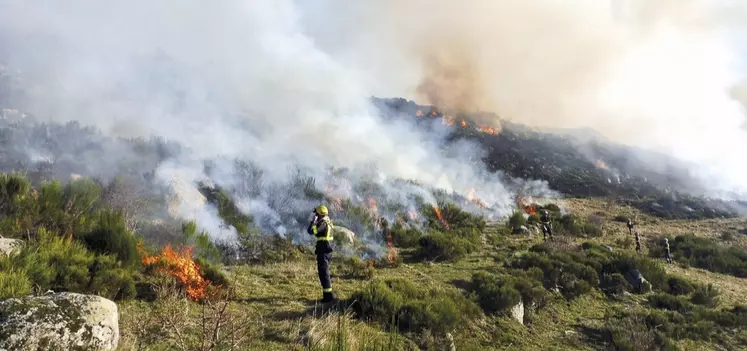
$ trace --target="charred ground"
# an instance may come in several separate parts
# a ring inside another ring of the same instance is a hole
[[[610,197],[658,217],[672,219],[725,218],[737,216],[746,207],[744,202],[718,200],[708,196],[707,190],[689,175],[688,167],[681,162],[654,151],[642,150],[608,142],[588,131],[570,130],[559,133],[540,132],[526,126],[501,119],[494,115],[473,117],[469,114],[444,114],[436,106],[419,105],[414,102],[399,98],[387,99],[373,98],[374,103],[390,118],[414,118],[424,129],[433,129],[433,123],[451,124],[453,129],[447,140],[452,143],[461,140],[470,140],[479,144],[487,151],[482,160],[492,172],[503,172],[512,177],[547,181],[552,188],[571,197]],[[481,119],[499,121],[501,127],[474,122]],[[490,127],[496,132],[484,132]]]

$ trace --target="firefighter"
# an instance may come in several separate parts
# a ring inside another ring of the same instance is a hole
[[[665,258],[667,263],[671,264],[671,255],[669,242],[668,238],[665,237],[664,239],[665,245]]]
[[[545,209],[542,209],[540,218],[543,234],[543,240],[547,241],[548,237],[548,235],[551,241],[553,240],[552,227],[549,211]]]
[[[636,230],[635,235],[635,242],[636,248],[635,248],[637,253],[640,253],[641,251],[640,237],[638,232]]]
[[[331,302],[335,300],[332,290],[330,271],[330,267],[333,249],[332,244],[333,236],[332,231],[334,226],[328,215],[329,213],[326,205],[320,205],[313,210],[314,216],[308,227],[307,232],[316,238],[316,245],[315,252],[317,259],[317,263],[318,273],[323,292],[323,303]]]
[[[634,227],[634,223],[633,223],[632,219],[628,219],[627,223],[627,227],[628,227],[630,233],[633,234]]]

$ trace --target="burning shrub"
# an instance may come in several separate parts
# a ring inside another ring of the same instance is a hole
[[[191,247],[184,247],[180,252],[174,251],[170,245],[166,245],[162,250],[160,255],[151,256],[141,249],[142,253],[142,263],[147,267],[155,266],[156,272],[164,273],[174,278],[179,282],[189,298],[196,301],[206,297],[206,292],[210,282],[203,277],[203,273],[201,268],[192,258]]]
[[[389,328],[395,327],[402,332],[420,333],[429,330],[436,333],[443,334],[454,329],[463,324],[470,318],[479,315],[479,309],[474,303],[457,292],[452,290],[441,290],[429,289],[424,286],[417,286],[407,280],[402,279],[374,280],[368,286],[354,294],[351,298],[353,308],[358,318],[377,322]]]

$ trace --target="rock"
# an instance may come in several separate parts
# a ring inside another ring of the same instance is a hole
[[[518,321],[523,325],[524,323],[524,305],[522,301],[520,301],[517,305],[513,306],[510,311],[512,317]]]
[[[446,338],[448,342],[448,350],[451,351],[456,351],[456,347],[455,344],[454,339],[451,333],[446,333]]]
[[[355,242],[356,235],[354,232],[347,228],[339,226],[335,226],[334,229],[334,233],[340,235],[335,235],[335,239],[341,241],[346,244],[351,244]]]
[[[50,295],[8,299],[0,302],[0,351],[47,350],[116,350],[119,341],[118,314],[117,304],[99,296],[73,293],[59,293]]]
[[[0,238],[0,255],[10,255],[18,251],[23,244],[23,241],[18,239]]]
[[[625,275],[626,280],[633,286],[638,293],[645,293],[650,292],[652,288],[651,285],[642,275],[637,269],[633,269],[626,274]]]
[[[526,226],[522,225],[518,227],[518,233],[522,235],[530,236],[531,234],[531,232]]]
[[[605,245],[606,249],[610,252],[613,252],[613,248],[611,246],[607,245]]]

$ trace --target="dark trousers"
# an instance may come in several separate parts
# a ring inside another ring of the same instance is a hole
[[[549,234],[549,237],[552,241],[553,237],[552,231],[552,227],[551,223],[542,223],[543,239],[546,240],[547,240]]]
[[[317,263],[319,279],[322,286],[324,292],[331,292],[331,284],[330,267],[332,256],[332,253],[317,253]]]
[[[665,253],[665,258],[667,263],[671,263],[671,257],[670,252],[668,249]]]

